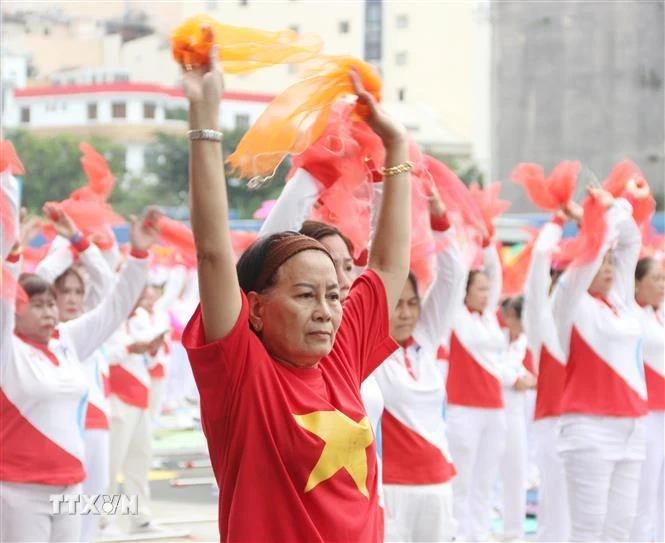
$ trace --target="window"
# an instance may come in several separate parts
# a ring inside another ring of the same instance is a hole
[[[217,0],[206,0],[206,10],[213,10],[213,11],[217,9]]]
[[[408,28],[409,21],[408,16],[409,15],[403,14],[397,16],[396,21],[396,25],[398,29],[403,29]]]
[[[235,114],[235,129],[247,130],[250,125],[250,120],[248,114]]]
[[[114,77],[114,81],[117,82],[125,82],[129,81],[129,79],[128,75],[124,74],[116,74]]]
[[[155,118],[156,106],[154,103],[144,103],[143,106],[143,113],[144,119],[153,119]]]
[[[382,5],[381,0],[366,0],[365,5],[365,20],[364,43],[364,58],[367,62],[380,64],[382,59]]]
[[[344,20],[339,22],[339,33],[341,34],[345,34],[349,33],[350,28],[350,24],[349,21]]]
[[[299,25],[291,25],[290,24],[289,29],[297,34],[299,34]]]
[[[24,124],[30,123],[30,108],[28,107],[23,107],[21,108],[20,117],[21,123]]]
[[[405,52],[398,52],[396,55],[395,59],[396,65],[401,66],[405,66],[407,63],[407,58],[408,60],[407,53]]]
[[[97,118],[97,104],[95,103],[89,103],[87,106],[87,116],[88,120],[96,120]]]
[[[247,6],[248,4],[248,0],[239,0],[239,5],[242,6]]]
[[[126,118],[126,105],[124,102],[112,103],[112,118],[117,119],[122,119]]]
[[[398,91],[398,100],[401,102],[405,101],[406,89],[404,88],[399,88]]]
[[[48,112],[52,112],[57,110],[57,104],[55,103],[47,103],[45,107],[45,110]]]

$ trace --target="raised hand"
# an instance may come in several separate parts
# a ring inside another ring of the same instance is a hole
[[[356,70],[352,69],[350,73],[350,77],[354,90],[358,98],[358,103],[365,105],[369,111],[369,115],[366,122],[382,141],[386,148],[396,145],[402,145],[406,140],[407,131],[403,125],[393,117],[387,114],[377,103],[375,99],[363,86],[359,76]]]
[[[428,199],[430,213],[432,216],[439,217],[443,216],[446,212],[446,207],[442,200],[436,187],[437,186],[431,186],[431,193]]]
[[[28,220],[27,209],[22,207],[20,214],[20,222],[18,242],[20,246],[24,247],[39,233],[42,227],[42,223],[38,216]]]
[[[156,242],[159,232],[157,226],[159,219],[164,215],[162,211],[155,207],[150,207],[141,221],[134,217],[130,217],[130,240],[132,248],[141,251],[146,251]]]
[[[588,194],[592,197],[597,199],[606,209],[612,206],[614,202],[614,198],[611,193],[601,188],[597,188],[589,186],[587,189]]]
[[[51,223],[56,231],[57,234],[68,239],[72,238],[79,230],[76,225],[65,212],[60,204],[52,202],[44,203],[42,210],[45,216]]]
[[[219,112],[219,107],[224,88],[223,75],[218,61],[219,47],[213,46],[210,51],[209,64],[199,67],[195,67],[187,65],[182,66],[183,71],[182,76],[183,90],[190,103],[190,124],[192,128],[206,128],[217,129],[219,122],[218,118]],[[213,40],[212,29],[205,27],[203,31],[211,33],[210,40]],[[198,126],[202,123],[207,126]]]
[[[626,186],[626,191],[634,197],[639,200],[647,198],[650,194],[650,190],[649,186],[646,181],[642,176],[638,178],[629,180]]]
[[[563,214],[565,220],[571,220],[575,221],[579,223],[581,221],[583,214],[583,207],[571,200],[564,206],[560,212]]]

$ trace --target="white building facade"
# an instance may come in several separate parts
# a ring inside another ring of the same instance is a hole
[[[143,169],[145,148],[157,132],[185,135],[187,124],[182,117],[182,111],[188,107],[181,89],[151,84],[120,82],[89,85],[61,85],[7,90],[2,121],[4,128],[21,128],[46,135],[61,132],[89,135],[107,136],[126,146],[126,169],[132,173],[140,173]],[[220,111],[220,124],[224,129],[248,128],[259,116],[274,96],[258,94],[225,92],[224,106]]]

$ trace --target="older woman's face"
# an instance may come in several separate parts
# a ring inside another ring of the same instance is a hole
[[[58,307],[55,299],[50,292],[45,292],[40,294],[36,294],[29,298],[29,302],[21,311],[17,311],[16,315],[15,328],[16,332],[37,343],[46,345],[48,342],[59,320]]]
[[[299,367],[311,367],[331,351],[342,316],[340,289],[335,268],[329,257],[320,251],[308,250],[297,254],[282,265],[277,272],[274,286],[262,294],[250,293],[250,318],[253,325],[259,332],[263,343],[271,356],[285,363]]]

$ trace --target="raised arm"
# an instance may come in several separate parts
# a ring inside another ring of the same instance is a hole
[[[451,309],[461,306],[464,298],[465,288],[465,281],[468,274],[468,270],[462,259],[454,238],[454,229],[449,224],[444,207],[437,194],[434,194],[430,203],[431,225],[436,238],[440,239],[445,243],[445,247],[436,257],[437,272],[435,278],[423,304],[421,314],[414,335],[418,342],[428,341],[435,350],[442,343],[448,344],[448,337],[452,328],[455,312]]]
[[[537,365],[543,336],[542,328],[548,321],[543,318],[546,311],[551,311],[549,300],[549,292],[551,280],[550,273],[553,252],[561,239],[563,231],[563,216],[558,216],[544,226],[537,237],[531,257],[530,265],[525,284],[525,293],[523,319],[525,333],[529,346],[534,354],[535,361]]]
[[[35,269],[35,273],[51,284],[74,263],[74,259],[70,245],[67,239],[59,235],[54,238],[48,255],[39,262]]]
[[[619,207],[622,212],[616,224],[618,237],[616,246],[614,250],[614,273],[613,294],[619,298],[625,305],[634,303],[635,289],[635,270],[639,257],[642,241],[639,229],[633,217],[631,203],[624,198],[620,198],[615,202],[615,206]],[[628,188],[628,198],[648,197],[648,187],[642,195],[632,182]]]
[[[19,219],[18,183],[8,172],[0,173],[0,198],[8,203],[7,209],[3,206],[3,213],[10,213],[10,222],[0,221],[0,246],[1,250],[0,273],[8,273],[15,282],[21,270],[20,247],[10,243],[16,239]],[[9,362],[13,355],[13,343],[12,339],[15,323],[15,293],[7,289],[8,279],[0,279],[0,366]],[[3,229],[5,224],[9,224],[14,228],[14,232],[7,232]]]
[[[187,268],[183,265],[178,265],[169,270],[168,277],[162,296],[156,301],[154,309],[159,312],[168,312],[171,307],[178,298],[183,289],[187,275]]]
[[[67,336],[72,342],[80,360],[84,360],[112,336],[113,334],[128,317],[137,302],[146,283],[149,265],[148,250],[156,239],[157,235],[156,223],[160,213],[152,209],[140,225],[133,221],[131,228],[131,253],[121,274],[113,289],[100,305],[91,311],[78,318],[67,322],[60,325],[59,329],[62,336]]]
[[[579,303],[591,285],[594,277],[600,268],[606,253],[616,238],[616,225],[625,211],[622,211],[621,206],[615,206],[610,193],[600,192],[596,197],[601,198],[601,202],[610,209],[606,212],[607,229],[603,243],[595,258],[587,264],[571,266],[564,272],[558,281],[554,291],[552,302],[553,314],[557,329],[557,333],[564,353],[568,352],[570,334]]]
[[[298,231],[310,215],[311,210],[318,198],[322,188],[319,182],[305,169],[299,168],[286,184],[277,201],[262,225],[258,236],[266,236],[285,231]]]
[[[411,232],[411,190],[409,168],[404,166],[408,164],[408,146],[405,128],[380,109],[371,94],[364,90],[356,73],[352,71],[351,78],[360,103],[366,105],[370,112],[366,122],[380,138],[386,150],[385,169],[381,203],[370,247],[368,267],[377,273],[382,280],[387,296],[388,306],[391,312],[396,306],[408,276],[410,256]]]
[[[190,203],[192,228],[197,252],[199,284],[202,316],[206,342],[212,342],[226,336],[238,319],[241,307],[240,289],[234,262],[234,254],[229,229],[229,214],[222,148],[219,139],[219,109],[223,86],[222,74],[217,66],[217,49],[213,47],[208,65],[201,68],[184,67],[183,82],[185,93],[189,101],[190,151]],[[203,139],[191,139],[198,136]]]

